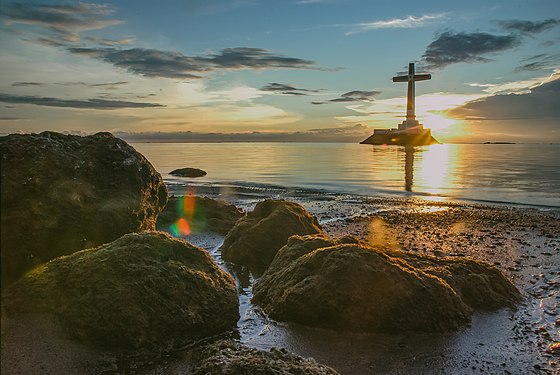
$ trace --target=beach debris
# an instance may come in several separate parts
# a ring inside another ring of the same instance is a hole
[[[125,142],[106,132],[84,137],[50,132],[43,132],[39,134],[16,134],[0,137],[1,165],[1,226],[1,269],[2,287],[13,281],[29,269],[59,256],[112,241],[127,233],[155,229],[156,218],[167,202],[167,191],[161,176],[143,156]]]
[[[316,218],[310,214],[300,204],[281,200],[265,200],[257,204],[252,212],[238,221],[225,237],[221,250],[224,260],[249,267],[257,272],[263,272],[272,261],[280,248],[285,245],[289,237],[297,234],[301,235],[322,233],[322,229]]]
[[[162,230],[170,233],[176,237],[184,237],[196,232],[211,231],[224,235],[234,226],[237,221],[245,215],[242,210],[233,205],[221,200],[217,200],[205,197],[190,195],[169,197],[167,205],[158,218],[156,226],[158,230]]]
[[[373,246],[357,241],[343,241],[316,236],[292,236],[283,248],[279,250],[270,267],[255,284],[253,302],[257,304],[274,319],[337,330],[377,332],[400,332],[415,331],[434,332],[453,331],[468,323],[473,310],[493,311],[505,307],[514,308],[520,299],[519,291],[494,267],[481,262],[458,258],[439,258],[403,252],[380,246]]]
[[[187,177],[194,178],[202,177],[207,175],[207,172],[201,169],[195,168],[179,168],[181,169],[176,169],[168,173],[171,175],[183,177]]]
[[[318,363],[313,358],[304,358],[290,353],[283,349],[272,348],[268,352],[247,347],[230,340],[221,340],[196,349],[191,355],[195,358],[198,363],[191,374],[197,375],[212,374],[218,375],[235,374],[296,374],[319,375],[332,375],[339,374],[334,369]]]
[[[196,340],[228,331],[234,328],[239,317],[239,304],[234,279],[220,268],[206,251],[162,232],[146,232],[139,234],[128,234],[110,243],[58,258],[38,267],[7,288],[2,295],[2,305],[8,319],[12,317],[52,315],[71,338],[101,348],[145,349],[155,352],[163,352]]]

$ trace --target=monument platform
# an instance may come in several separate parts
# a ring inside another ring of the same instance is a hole
[[[408,75],[393,77],[393,82],[405,82],[408,84],[407,95],[407,107],[406,118],[402,123],[398,124],[398,128],[388,129],[374,129],[374,134],[361,142],[361,144],[383,145],[409,145],[413,146],[430,145],[439,143],[431,134],[431,129],[424,129],[423,125],[416,120],[415,109],[415,82],[427,80],[431,79],[431,74],[415,74],[415,70],[414,63],[409,63],[408,71]]]
[[[362,144],[379,145],[404,145],[419,146],[436,144],[440,143],[431,135],[431,129],[420,129],[416,131],[405,130],[403,131],[388,129],[389,130],[381,129],[375,129],[374,134],[369,137],[360,143]]]

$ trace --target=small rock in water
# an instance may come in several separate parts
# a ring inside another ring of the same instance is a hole
[[[179,168],[181,169],[176,169],[168,173],[175,176],[196,178],[201,177],[207,175],[207,172],[203,170],[196,168]]]

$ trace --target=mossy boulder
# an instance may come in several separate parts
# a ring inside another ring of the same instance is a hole
[[[179,235],[181,233],[177,231],[179,219],[184,219],[188,224],[190,231],[195,232],[212,231],[224,235],[234,226],[237,221],[245,215],[243,211],[235,206],[224,201],[198,196],[175,196],[169,197],[167,205],[162,213],[158,216],[157,229]]]
[[[468,259],[440,259],[433,257],[412,255],[401,251],[392,251],[382,247],[372,247],[358,241],[334,240],[324,236],[293,236],[279,252],[270,267],[255,284],[253,301],[273,318],[282,321],[292,321],[307,325],[339,330],[378,332],[395,332],[418,331],[435,332],[452,331],[468,323],[473,310],[493,310],[505,307],[514,307],[520,297],[519,292],[495,267]]]
[[[299,204],[280,200],[265,200],[257,204],[252,212],[248,213],[246,217],[240,219],[228,233],[221,248],[223,259],[227,261],[246,266],[258,272],[264,271],[272,261],[280,248],[285,245],[290,236],[322,233],[322,229],[315,217],[311,215]]]
[[[338,373],[331,368],[317,363],[314,359],[301,357],[288,353],[286,350],[273,348],[269,351],[265,351],[249,348],[232,341],[222,340],[197,349],[195,356],[198,358],[198,364],[194,369],[192,375],[203,375],[207,374],[220,375],[240,374],[263,375],[289,374],[302,375],[334,375]]]
[[[148,232],[139,234],[128,234],[108,244],[55,259],[33,270],[7,288],[2,295],[2,305],[7,317],[40,314],[52,315],[72,338],[101,347],[166,351],[170,348],[233,329],[239,317],[237,292],[233,278],[219,268],[207,252],[162,232]]]
[[[167,190],[160,175],[145,158],[127,143],[106,132],[84,137],[50,132],[44,133],[23,135],[16,134],[0,137],[1,189],[1,277],[3,286],[16,279],[29,269],[59,256],[112,241],[127,233],[155,229],[156,218],[167,202]]]

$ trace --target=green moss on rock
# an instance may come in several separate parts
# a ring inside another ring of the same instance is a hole
[[[290,236],[322,233],[322,229],[316,218],[311,215],[299,204],[280,200],[265,200],[257,204],[254,210],[238,221],[228,233],[221,248],[223,258],[227,261],[246,266],[258,272],[264,271],[271,263],[279,249],[285,245]]]
[[[85,250],[53,260],[33,270],[12,285],[3,293],[2,304],[7,316],[27,314],[53,314],[69,335],[81,341],[104,347],[115,347],[129,349],[147,348],[165,351],[172,347],[233,329],[238,319],[238,299],[233,279],[218,267],[206,251],[160,232],[129,234],[98,248]]]
[[[320,364],[314,360],[309,358],[304,358],[288,353],[286,350],[273,348],[269,351],[261,351],[256,349],[245,347],[235,342],[223,340],[208,345],[198,349],[195,354],[199,363],[193,370],[193,375],[200,375],[211,374],[215,375],[238,374],[265,375],[287,374],[304,375],[334,375],[338,373],[331,368]]]
[[[272,264],[255,285],[253,302],[261,306],[272,318],[282,321],[292,321],[307,325],[342,330],[380,332],[425,331],[429,332],[454,330],[469,322],[473,310],[493,310],[504,307],[514,307],[520,298],[519,291],[493,266],[465,259],[440,259],[432,257],[413,255],[380,247],[371,247],[357,241],[334,240],[324,236],[293,236],[278,253]]]
[[[1,189],[1,273],[2,287],[15,280],[32,267],[62,255],[67,255],[79,250],[96,246],[112,241],[127,233],[154,230],[157,217],[167,202],[167,190],[160,175],[147,160],[130,145],[108,133],[99,133],[85,137],[48,132],[37,134],[16,134],[0,137]]]

